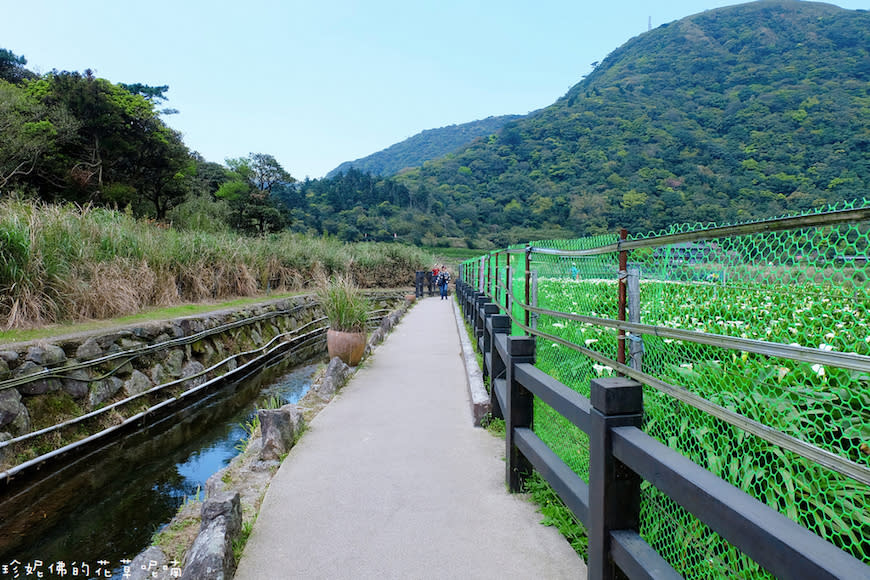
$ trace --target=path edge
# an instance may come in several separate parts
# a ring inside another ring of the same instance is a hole
[[[470,400],[473,423],[474,427],[481,427],[482,418],[491,412],[490,396],[483,383],[483,374],[477,361],[475,353],[467,334],[462,314],[456,300],[451,300],[462,351],[462,356],[466,373],[467,387]]]

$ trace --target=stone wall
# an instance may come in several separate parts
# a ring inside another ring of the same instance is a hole
[[[299,329],[322,318],[322,310],[311,295],[303,295],[230,310],[217,311],[206,314],[33,342],[0,345],[0,441],[29,432],[35,422],[43,425],[52,423],[51,418],[34,416],[56,406],[45,404],[47,398],[72,400],[80,412],[88,412],[114,400],[144,392],[154,386],[196,375],[234,354],[258,348],[279,334]],[[373,309],[389,311],[403,300],[399,293],[372,292]],[[229,325],[227,329],[194,340],[190,337]],[[206,380],[205,376],[188,380],[184,389]],[[326,321],[311,324],[305,331],[327,326]],[[309,349],[300,356],[300,362],[316,353]],[[222,372],[234,368],[235,362],[231,360]],[[251,323],[242,322],[255,317],[263,317]],[[318,343],[316,349],[326,348]]]

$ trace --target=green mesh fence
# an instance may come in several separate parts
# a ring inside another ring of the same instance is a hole
[[[708,413],[673,397],[669,392],[644,383],[645,432],[865,563],[870,564],[870,323],[870,288],[867,262],[870,252],[870,199],[816,211],[808,223],[790,218],[727,228],[687,224],[652,234],[627,236],[628,273],[638,281],[638,295],[629,297],[627,319],[668,331],[691,331],[682,333],[627,332],[626,362],[648,377],[677,387],[718,406],[723,413]],[[592,378],[614,375],[613,368],[582,353],[584,348],[616,362],[619,338],[612,324],[618,317],[619,255],[616,235],[593,238],[531,243],[529,252],[529,304],[555,314],[534,312],[528,317],[532,332],[552,335],[581,348],[575,348],[538,336],[536,366],[587,397]],[[767,577],[766,571],[646,482],[642,489],[641,536],[686,578]],[[535,404],[535,432],[583,479],[588,481],[588,442],[586,435],[539,400]],[[512,298],[513,334],[524,333],[526,284],[526,248],[515,246],[500,254],[497,285],[493,274],[487,293],[498,296],[500,305]],[[777,444],[754,433],[751,421],[787,435],[792,444]],[[566,319],[562,313],[608,320],[610,324]],[[834,459],[826,467],[811,458],[816,451]],[[495,272],[492,254],[483,261]],[[851,221],[840,221],[848,209]]]

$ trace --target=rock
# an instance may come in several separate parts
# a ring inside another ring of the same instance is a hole
[[[76,349],[76,359],[83,361],[87,361],[97,359],[103,355],[103,350],[98,342],[94,337],[89,338]]]
[[[8,379],[11,375],[8,364],[4,359],[0,358],[0,380]]]
[[[166,330],[160,323],[154,323],[152,324],[132,329],[132,335],[136,337],[150,341],[158,336]]]
[[[169,330],[169,334],[165,334],[167,337],[171,335],[173,339],[174,338],[181,338],[185,336],[184,329],[178,323],[173,323]],[[168,338],[162,341],[156,339],[155,342],[165,342]]]
[[[199,580],[208,578],[214,580],[231,580],[235,572],[235,563],[232,546],[233,540],[240,535],[242,518],[239,492],[221,492],[205,501],[202,508],[202,522],[200,531],[193,545],[186,553],[183,566],[182,580]]]
[[[377,345],[381,343],[384,339],[384,332],[382,328],[377,328],[372,334],[369,340],[369,345]]]
[[[17,362],[19,355],[15,351],[0,351],[0,358],[7,363],[11,364]]]
[[[89,374],[83,369],[78,369],[69,373],[67,378],[62,380],[62,389],[75,399],[79,399],[83,398],[88,394],[90,387]]]
[[[156,385],[161,385],[168,381],[168,377],[163,367],[159,362],[151,369],[150,374],[152,382]]]
[[[205,370],[205,368],[203,364],[197,361],[190,361],[182,366],[181,377],[190,377],[198,374]],[[200,375],[185,382],[184,388],[188,389],[193,388],[206,382],[208,378],[204,375]]]
[[[115,333],[107,334],[96,337],[96,341],[101,348],[105,350],[117,345],[115,344],[124,334],[119,333]],[[118,350],[117,348],[114,350]]]
[[[178,562],[166,562],[166,557],[162,550],[156,546],[151,546],[132,559],[134,560],[125,568],[121,570],[125,579],[138,580],[151,580],[155,579],[162,580],[168,580],[172,578],[176,578],[180,577],[181,569]]]
[[[31,346],[27,351],[26,359],[38,365],[47,367],[56,366],[66,361],[66,355],[62,348],[56,345],[43,345]]]
[[[171,349],[164,360],[165,370],[168,375],[174,378],[178,378],[182,376],[182,369],[184,361],[184,352],[180,349]]]
[[[60,390],[62,385],[59,379],[53,378],[35,378],[34,380],[18,387],[18,391],[24,395],[37,395]],[[16,369],[14,374],[16,378],[43,372],[45,369],[32,361],[28,360]]]
[[[201,332],[205,330],[205,326],[202,320],[194,318],[188,318],[180,321],[180,326],[185,336],[189,336]]]
[[[325,372],[323,381],[315,387],[315,390],[320,397],[325,400],[331,399],[337,391],[344,383],[352,372],[351,368],[337,357],[333,357],[330,362]]]
[[[12,435],[7,432],[0,432],[0,443],[7,441],[12,439]],[[8,450],[8,447],[0,447],[0,462],[5,461]]]
[[[21,394],[14,388],[0,390],[0,427],[3,427],[19,435],[29,432],[31,427],[29,413],[26,407],[21,400]]]
[[[384,317],[381,321],[379,328],[383,333],[389,332],[392,328],[392,320],[388,317]]]
[[[89,401],[91,408],[95,408],[112,398],[124,385],[123,381],[116,377],[111,377],[91,384],[90,391]]]
[[[206,360],[210,360],[214,356],[215,350],[207,339],[203,339],[192,344],[191,347],[193,352],[199,355],[202,355]]]
[[[26,407],[22,402],[19,409],[19,413],[10,426],[12,431],[18,435],[23,435],[30,432],[32,427],[29,413]]]
[[[11,424],[17,417],[20,412],[21,404],[21,395],[16,388],[7,388],[0,391],[0,427]]]
[[[124,386],[125,392],[129,395],[135,395],[146,391],[154,386],[148,376],[138,370],[134,370],[128,380],[124,382]]]
[[[137,350],[145,346],[145,343],[141,341],[128,338],[122,338],[119,343],[122,349],[127,350]]]
[[[277,409],[262,409],[258,411],[263,444],[259,454],[259,460],[268,461],[279,459],[291,449],[304,425],[302,415],[296,405],[289,404]]]

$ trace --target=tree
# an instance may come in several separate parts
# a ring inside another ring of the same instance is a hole
[[[278,186],[295,182],[294,178],[270,154],[252,154],[247,157],[226,160],[232,176],[231,180],[221,186],[215,195],[220,199],[226,200],[233,212],[232,223],[237,229],[262,235],[269,232],[284,227],[287,217],[277,197],[272,195],[272,190]]]
[[[36,170],[44,155],[73,138],[78,127],[77,122],[61,108],[49,109],[27,94],[25,90],[0,79],[0,189],[12,183],[24,183]]]
[[[17,84],[36,77],[34,73],[25,68],[27,61],[25,57],[16,55],[11,51],[6,49],[0,48],[0,79],[4,80],[10,83]]]
[[[140,83],[127,84],[123,83],[119,83],[119,86],[131,93],[135,95],[140,95],[152,102],[161,102],[166,100],[168,98],[164,95],[169,88],[169,85],[157,86],[151,86]]]
[[[47,108],[68,111],[78,122],[74,137],[63,142],[48,160],[38,166],[36,185],[44,199],[62,198],[67,200],[130,205],[137,214],[163,218],[169,208],[184,197],[185,177],[193,173],[191,157],[179,134],[166,126],[160,119],[152,100],[162,98],[163,87],[152,88],[141,84],[137,90],[151,92],[150,98],[133,92],[123,86],[95,77],[89,69],[82,74],[77,72],[54,72],[28,84],[27,92]]]
[[[250,178],[254,186],[259,192],[271,195],[273,187],[277,184],[281,183],[286,184],[294,183],[296,180],[280,164],[272,155],[260,153],[251,153],[249,163],[251,173]]]

